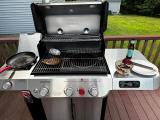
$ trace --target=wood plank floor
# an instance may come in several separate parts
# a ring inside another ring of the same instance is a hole
[[[23,98],[19,92],[0,92],[0,120],[33,120],[29,111],[25,103]]]
[[[160,120],[160,89],[153,91],[111,91],[108,97],[108,101],[106,113],[105,120]],[[0,92],[0,120],[33,120],[25,103],[22,97],[19,92]]]
[[[108,104],[106,114],[106,120],[160,120],[160,89],[153,91],[114,91],[110,92],[108,99]]]

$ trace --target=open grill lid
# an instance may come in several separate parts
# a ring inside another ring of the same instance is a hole
[[[91,1],[93,2],[76,2],[58,3],[54,3],[44,4],[40,3],[38,4],[32,3],[31,6],[34,22],[36,31],[41,33],[44,35],[49,34],[53,35],[60,34],[88,34],[92,35],[92,34],[96,35],[101,34],[101,36],[106,29],[107,27],[108,5],[109,4],[105,1],[106,2],[95,2]]]

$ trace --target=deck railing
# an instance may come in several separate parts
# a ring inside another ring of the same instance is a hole
[[[5,60],[10,56],[16,53],[18,46],[18,42],[19,36],[18,35],[14,36],[13,36],[7,35],[9,36],[0,36],[0,67],[3,63],[4,65]]]
[[[105,36],[106,49],[107,48],[127,48],[128,46],[129,40],[133,39],[136,40],[135,48],[140,51],[145,55],[147,59],[156,65],[160,70],[160,36]],[[18,44],[18,36],[11,36],[3,37],[5,36],[0,36],[0,65],[2,65],[5,61],[6,58],[15,53],[16,53]]]
[[[146,57],[149,61],[153,63],[160,69],[160,36],[105,36],[106,48],[126,48],[128,47],[129,41],[130,40],[134,39],[136,41],[135,45],[135,49],[136,49],[142,52]]]

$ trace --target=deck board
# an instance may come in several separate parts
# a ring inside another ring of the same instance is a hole
[[[160,120],[160,89],[153,91],[111,91],[108,97],[108,103],[106,111],[105,120]],[[0,92],[0,120],[33,120],[25,103],[22,96],[21,96],[19,92]]]
[[[150,120],[158,120],[158,119],[154,113],[150,106],[147,102],[142,92],[144,91],[136,91],[135,93],[137,97],[140,102],[142,107],[143,107],[144,112],[146,112],[146,114],[149,119]]]
[[[113,95],[116,103],[117,109],[118,109],[121,120],[129,120],[129,117],[125,107],[118,92],[119,91],[112,91],[111,95],[112,93]]]
[[[150,94],[156,103],[160,110],[160,95],[159,97],[156,93],[157,89],[156,91],[151,91]]]
[[[130,120],[140,120],[137,114],[137,113],[134,108],[128,96],[128,95],[127,91],[119,91],[119,95],[120,95],[124,105],[128,114]]]
[[[149,120],[146,114],[143,109],[143,108],[137,98],[134,92],[135,91],[127,91],[129,98],[132,103],[132,106],[129,107],[134,107],[135,111],[136,111],[138,116],[140,120]]]
[[[0,92],[0,120],[33,120],[27,107],[24,101],[22,96],[21,96],[19,92]]]
[[[110,94],[110,96],[108,98],[108,104],[109,102],[107,112],[108,110],[111,116],[111,119],[114,120],[120,120],[119,112],[118,111],[114,98],[112,94]]]
[[[151,93],[147,91],[143,91],[144,96],[147,102],[154,113],[155,115],[158,119],[159,120],[160,120],[159,108],[154,100],[150,94]]]

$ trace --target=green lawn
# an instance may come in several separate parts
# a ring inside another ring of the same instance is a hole
[[[117,15],[113,16],[109,16],[108,24],[108,28],[106,32],[105,31],[104,35],[118,36],[116,35],[160,35],[160,18],[147,17],[143,16],[129,15]],[[160,41],[156,41],[152,55],[150,59],[152,61],[156,53],[157,48],[158,50],[158,46],[160,43]],[[145,53],[146,58],[151,47],[151,41],[149,41],[147,45],[146,51]],[[142,51],[142,46],[143,48],[144,41],[141,41],[140,44],[139,50]],[[125,41],[124,46],[126,49],[128,45],[128,41],[126,41]],[[109,42],[108,45],[109,49],[111,46],[112,48],[113,42]],[[120,41],[118,41],[116,45],[117,48],[121,47],[120,46]],[[158,65],[160,60],[159,58],[158,61],[157,60],[156,65]],[[160,58],[160,55],[157,57]]]
[[[117,15],[113,16],[109,16],[108,23],[108,28],[106,32],[105,31],[104,35],[160,35],[160,18],[147,17],[143,16],[129,15]]]

